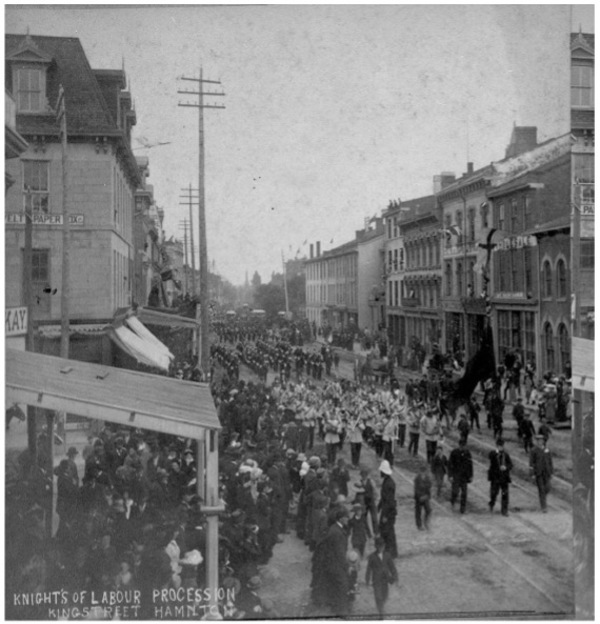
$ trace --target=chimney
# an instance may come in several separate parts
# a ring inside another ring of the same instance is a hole
[[[311,242],[310,247],[310,259],[313,259],[314,257],[314,246]]]
[[[433,191],[435,195],[451,184],[455,182],[455,174],[451,172],[443,172],[439,175],[434,175],[433,180]]]
[[[506,149],[505,159],[516,156],[533,149],[537,146],[537,126],[514,126],[509,144]]]
[[[469,175],[473,174],[474,170],[474,163],[472,162],[468,162],[467,165],[467,175]]]
[[[320,257],[321,253],[321,245],[320,241],[317,241],[316,244],[316,257]]]

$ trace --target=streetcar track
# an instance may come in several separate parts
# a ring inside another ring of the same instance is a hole
[[[516,565],[510,561],[495,547],[489,543],[485,535],[471,522],[463,515],[459,518],[449,512],[443,504],[434,499],[430,500],[434,506],[443,512],[445,516],[458,523],[459,525],[463,523],[467,525],[473,533],[481,539],[485,547],[489,551],[527,582],[526,583],[532,587],[543,596],[562,613],[567,613],[563,606],[557,603],[554,598],[536,583],[530,579],[528,575],[524,572]],[[407,476],[398,468],[396,468],[396,474],[406,481],[409,485],[413,485],[411,479]],[[551,539],[535,525],[534,526],[545,539]],[[516,520],[522,520],[518,515]],[[570,550],[568,554],[572,554]]]

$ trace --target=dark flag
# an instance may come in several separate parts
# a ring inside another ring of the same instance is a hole
[[[493,345],[493,336],[491,327],[489,325],[485,328],[483,337],[479,349],[471,359],[467,362],[464,375],[455,383],[455,397],[467,400],[470,398],[478,383],[496,375],[496,369]]]

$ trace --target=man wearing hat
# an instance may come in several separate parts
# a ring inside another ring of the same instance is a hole
[[[380,473],[383,480],[381,487],[381,495],[378,507],[380,512],[379,525],[380,536],[384,539],[386,550],[392,558],[396,558],[398,554],[397,549],[395,530],[394,526],[397,513],[397,506],[395,496],[395,483],[391,476],[392,472],[391,466],[387,460],[383,460],[380,465]]]
[[[551,454],[549,450],[546,446],[545,440],[543,435],[535,435],[535,445],[531,450],[529,459],[530,473],[537,486],[541,508],[543,513],[547,513],[547,495],[550,489],[550,483],[553,472],[553,463]]]
[[[398,579],[397,571],[392,558],[389,553],[384,551],[385,542],[382,537],[377,537],[375,541],[375,546],[376,550],[368,558],[365,582],[367,586],[372,583],[373,587],[375,602],[379,615],[383,615],[385,603],[387,601],[390,583],[396,583]]]
[[[370,515],[373,535],[378,534],[378,523],[375,485],[369,475],[369,471],[365,468],[361,468],[360,473],[360,481],[356,484],[357,498],[357,503],[359,498],[363,499],[366,512]],[[362,496],[358,496],[359,492]]]
[[[533,438],[535,434],[535,428],[530,418],[529,413],[525,412],[523,416],[521,423],[521,438],[523,442],[525,452],[528,453],[533,447]],[[518,398],[519,403],[522,398]]]
[[[323,596],[331,608],[334,615],[341,616],[347,614],[348,604],[348,593],[349,587],[348,568],[346,555],[347,549],[347,536],[346,529],[349,519],[348,510],[341,506],[336,511],[333,522],[329,528],[326,536],[321,545],[321,559],[323,571],[321,581],[323,585]]]
[[[78,450],[74,447],[70,447],[67,452],[68,470],[69,475],[72,479],[75,485],[79,486],[79,479],[78,470],[77,466],[75,462],[75,457],[79,454]]]
[[[252,576],[247,582],[243,592],[242,592],[238,603],[238,607],[243,613],[243,619],[262,619],[263,613],[262,601],[257,592],[261,585],[261,580],[259,576]]]
[[[512,461],[509,455],[504,449],[504,439],[498,438],[496,442],[496,449],[490,452],[489,457],[490,465],[488,471],[488,479],[490,482],[490,497],[489,508],[492,513],[498,493],[501,491],[501,511],[503,516],[508,516],[509,494],[509,484],[511,483],[510,472],[513,466]]]

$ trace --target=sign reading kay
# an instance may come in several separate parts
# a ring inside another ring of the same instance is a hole
[[[34,225],[46,225],[57,226],[63,224],[63,214],[34,214],[32,220]],[[5,213],[5,224],[14,224],[25,225],[25,213]],[[84,225],[84,215],[80,214],[72,214],[68,216],[70,225]]]
[[[10,337],[14,336],[25,335],[27,331],[27,317],[28,311],[27,307],[12,307],[10,308],[6,308],[5,317],[5,336]]]

